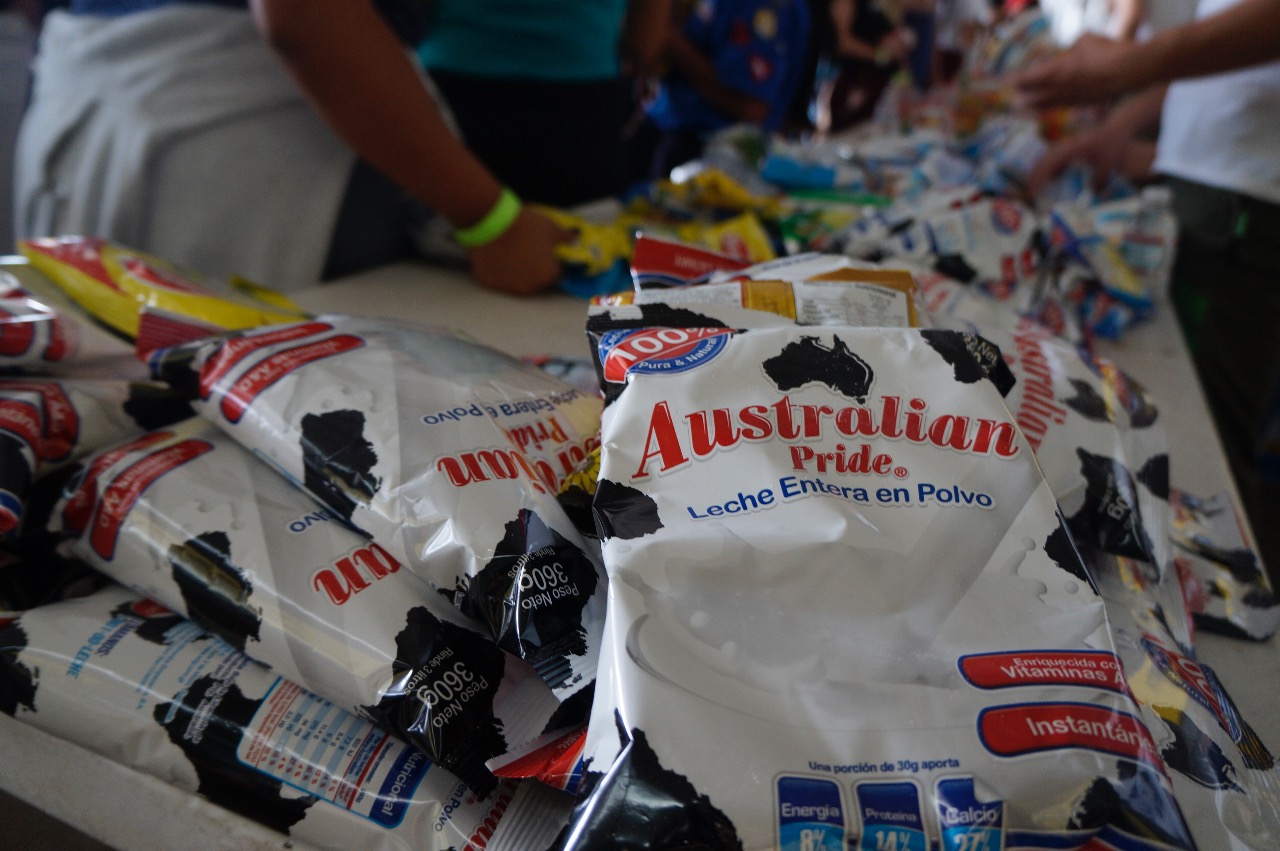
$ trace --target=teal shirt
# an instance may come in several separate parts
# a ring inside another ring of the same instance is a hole
[[[551,80],[597,80],[619,76],[618,45],[628,0],[433,0],[430,30],[417,50],[424,67],[481,77],[508,77]]]

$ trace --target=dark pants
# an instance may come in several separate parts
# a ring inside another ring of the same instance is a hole
[[[934,66],[935,18],[932,12],[907,11],[904,15],[903,23],[915,34],[916,40],[908,59],[908,69],[911,75],[913,83],[919,91],[927,91],[933,83]]]
[[[1213,418],[1262,556],[1275,585],[1280,577],[1280,480],[1265,474],[1260,454],[1268,421],[1280,414],[1272,406],[1280,386],[1280,206],[1195,183],[1172,179],[1176,214],[1180,223],[1179,246],[1173,272],[1172,298]]]
[[[362,160],[357,160],[348,181],[338,214],[321,278],[328,281],[418,256],[410,235],[413,227],[423,221],[427,214],[425,207],[411,197],[388,178]]]
[[[623,129],[632,109],[629,84],[621,78],[592,81],[551,81],[476,77],[433,70],[432,78],[452,111],[468,148],[505,184],[524,200],[559,207],[569,207],[618,195],[626,188],[626,162],[623,146]]]

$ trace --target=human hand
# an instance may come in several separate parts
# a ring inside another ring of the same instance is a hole
[[[1120,128],[1104,123],[1094,128],[1083,132],[1051,147],[1027,175],[1026,188],[1033,197],[1039,195],[1047,186],[1072,164],[1079,163],[1088,166],[1091,172],[1095,189],[1101,189],[1122,164],[1131,139]]]
[[[570,240],[573,235],[539,211],[524,206],[511,227],[491,243],[467,251],[472,277],[485,288],[517,295],[529,295],[548,289],[556,283],[562,274],[561,266],[556,254],[556,246]]]
[[[888,33],[877,45],[877,56],[882,52],[897,64],[904,65],[908,62],[913,47],[914,35],[909,29],[899,28]]]
[[[1103,102],[1132,88],[1130,56],[1132,45],[1089,33],[1082,36],[1067,50],[1013,76],[1012,81],[1018,103],[1030,109]]]

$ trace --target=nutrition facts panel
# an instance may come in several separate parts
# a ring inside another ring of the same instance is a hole
[[[295,684],[280,680],[265,701],[253,725],[254,736],[245,738],[238,755],[242,762],[317,796],[348,806],[354,789],[388,739],[365,722],[304,691]]]
[[[362,718],[345,711],[287,681],[278,680],[250,725],[252,735],[246,735],[236,755],[242,762],[303,791],[380,822],[399,821],[402,799],[409,796],[429,764],[425,758],[400,744]],[[387,798],[356,794],[367,784],[395,793]]]

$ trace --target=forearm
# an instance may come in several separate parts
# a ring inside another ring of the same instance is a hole
[[[1113,129],[1119,136],[1131,140],[1143,133],[1158,128],[1160,121],[1167,85],[1156,85],[1148,88],[1117,105],[1106,118],[1104,123]]]
[[[878,49],[876,45],[860,39],[848,33],[838,33],[836,40],[836,51],[839,58],[860,60],[873,63],[878,59]]]
[[[256,23],[318,113],[363,158],[456,227],[468,226],[484,217],[499,196],[500,184],[450,130],[405,50],[368,0],[250,0]]]
[[[624,26],[621,51],[624,63],[633,74],[643,76],[651,74],[658,67],[669,38],[674,29],[672,0],[632,0],[628,5]]]
[[[1208,17],[1163,31],[1147,41],[1133,46],[1125,70],[1127,87],[1131,90],[1184,78],[1204,76],[1247,67],[1280,58],[1280,0],[1243,0],[1239,4]]]

